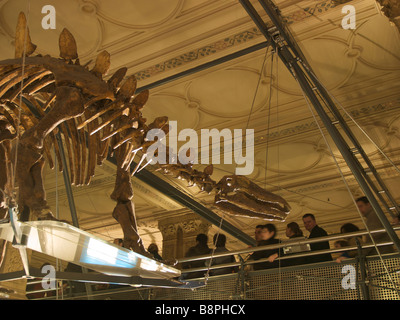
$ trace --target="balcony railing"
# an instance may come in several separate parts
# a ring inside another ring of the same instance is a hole
[[[330,254],[354,250],[358,251],[358,256],[344,260],[341,264],[334,261],[274,268],[265,270],[253,271],[249,268],[252,264],[266,262],[268,258],[257,260],[246,260],[243,256],[259,251],[336,240],[368,235],[367,230],[343,234],[337,234],[311,239],[289,241],[282,243],[208,255],[178,259],[179,265],[185,262],[205,260],[204,267],[188,269],[183,269],[184,274],[201,271],[206,275],[208,270],[232,267],[237,267],[237,272],[223,275],[197,278],[183,281],[200,281],[204,284],[192,290],[177,288],[145,287],[118,286],[114,289],[94,290],[91,295],[91,299],[108,299],[185,300],[244,300],[295,299],[308,300],[337,299],[341,300],[362,299],[400,299],[400,253],[376,255],[365,257],[363,253],[365,249],[389,245],[393,242],[371,243],[328,250],[310,251],[278,257],[277,261],[330,253]],[[232,255],[239,257],[239,261],[234,263],[213,265],[209,266],[210,259]],[[354,270],[354,287],[343,286],[343,282],[349,274],[348,269]],[[87,299],[88,295],[84,293],[79,293],[72,295],[63,295],[62,299]],[[370,231],[371,234],[385,233],[384,229]],[[393,230],[400,230],[400,226],[396,226]],[[41,299],[55,299],[61,296]]]

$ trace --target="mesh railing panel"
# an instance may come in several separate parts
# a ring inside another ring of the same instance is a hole
[[[133,288],[129,286],[122,286],[115,290],[110,290],[106,292],[94,292],[93,299],[102,299],[106,298],[124,300],[240,300],[244,299],[251,300],[347,300],[364,299],[362,287],[361,265],[352,259],[340,264],[334,262],[311,265],[306,265],[258,271],[247,271],[221,276],[210,277],[206,286],[195,289],[161,288],[157,287],[147,288]],[[400,300],[400,254],[384,256],[385,267],[379,257],[368,257],[365,263],[366,269],[366,288],[370,300]],[[355,289],[344,289],[341,282],[347,273],[342,273],[342,268],[348,265],[354,267],[357,272],[356,276],[358,284]],[[82,299],[86,295],[75,298]]]
[[[248,289],[246,289],[246,299],[255,300],[326,300],[332,299],[347,300],[358,299],[359,290],[343,289],[341,284],[344,274],[341,273],[343,265],[338,264],[334,265],[329,265],[310,268],[305,266],[301,269],[284,269],[278,270],[249,273]],[[349,265],[356,267],[355,262]]]
[[[370,298],[374,300],[399,300],[400,282],[400,258],[388,258],[384,260],[386,267],[390,274],[389,276],[380,259],[376,258],[371,258],[373,259],[368,259],[367,265],[370,276],[369,280],[370,294]]]
[[[153,299],[170,300],[168,299],[175,300],[232,300],[241,299],[240,293],[241,291],[241,283],[238,274],[231,274],[217,277],[210,277],[205,287],[201,287],[193,290],[183,289],[179,289],[155,288],[153,292]]]
[[[339,264],[334,262],[266,270],[247,272],[209,278],[207,286],[193,290],[181,289],[153,288],[152,299],[169,300],[236,300],[240,299],[257,300],[349,300],[364,299],[360,285],[356,285],[356,289],[343,289],[342,280],[346,274],[342,273],[343,266],[350,265],[358,270],[357,281],[361,281],[361,274],[360,269],[354,259],[348,262]],[[369,298],[375,300],[399,300],[399,296],[390,280],[380,259],[376,257],[368,259],[366,263],[369,282],[368,286]],[[397,288],[400,288],[400,258],[398,255],[393,257],[384,257],[385,263]]]

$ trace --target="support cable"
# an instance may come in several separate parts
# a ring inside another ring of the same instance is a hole
[[[255,102],[259,88],[261,81],[262,75],[269,50],[269,45],[264,56],[263,63],[261,68],[259,77],[255,92],[253,98],[250,110],[247,121],[245,131],[246,131],[249,125],[250,119],[253,112],[253,110]]]
[[[222,223],[224,219],[224,212],[222,215],[218,229],[217,236],[214,245],[211,255],[211,257],[208,264],[208,268],[206,273],[205,276],[205,285],[207,285],[211,268],[212,262],[215,253],[217,242],[218,244],[218,239],[220,234]]]
[[[309,85],[304,75],[304,70],[297,64],[301,60],[306,61],[302,56],[301,51],[295,46],[288,47],[283,40],[290,44],[292,40],[285,30],[279,14],[279,10],[270,0],[262,1],[265,10],[280,33],[281,40],[279,46],[272,41],[272,37],[265,23],[252,5],[248,0],[239,0],[254,22],[263,34],[275,48],[278,48],[279,57],[299,83],[303,91],[307,95],[324,124],[346,162],[377,215],[382,224],[399,252],[400,250],[400,241],[387,219],[378,202],[375,198],[371,190],[362,173],[363,169],[349,149],[346,141],[332,122],[330,118],[326,113],[314,92],[315,89]],[[325,95],[324,97],[330,104],[334,105],[329,96]],[[324,93],[316,82],[317,88]],[[336,116],[340,120],[340,114]]]
[[[381,191],[377,189],[365,171],[363,175],[379,199],[384,205],[389,214],[393,217],[395,217],[391,210],[396,209],[397,211],[397,216],[400,212],[400,208],[380,177],[377,171],[361,146],[357,141],[355,137],[336,108],[333,107],[333,103],[329,105],[316,89],[317,94],[338,121],[354,145],[355,148],[360,154],[369,168],[371,172],[375,177],[381,189]],[[335,101],[345,113],[355,124],[368,139],[377,149],[394,168],[400,174],[400,170],[384,152],[361,127],[349,113],[345,109],[340,103],[328,90],[308,67],[301,61],[300,61],[307,72],[311,73],[312,79],[316,84],[321,86],[322,90],[330,97],[332,97]],[[386,195],[392,204],[392,207],[389,207],[382,195],[382,193]],[[304,76],[311,85],[311,80],[305,75]]]
[[[248,128],[251,116],[252,115],[254,106],[259,88],[261,81],[262,75],[267,58],[269,50],[269,46],[268,46],[265,54],[264,57],[261,69],[255,92],[253,98],[251,106],[246,125],[245,131],[246,133],[247,127]],[[223,212],[219,225],[217,235],[214,246],[213,251],[212,249],[211,259],[209,260],[208,267],[207,271],[205,275],[205,284],[207,284],[209,277],[210,269],[212,264],[212,260],[216,249],[216,244],[217,244],[221,229],[222,223],[223,223],[225,214]],[[272,57],[273,59],[273,54]],[[271,67],[272,69],[272,64]]]
[[[363,218],[361,213],[357,206],[356,202],[352,194],[349,186],[339,165],[331,147],[328,141],[327,140],[325,135],[312,109],[310,104],[303,91],[302,89],[302,91],[305,101],[306,101],[310,111],[326,144],[329,150],[337,168],[339,172],[349,194],[360,216],[361,220],[365,227],[377,253],[394,287],[395,288],[396,288],[395,284],[388,270],[386,265],[383,260],[383,258],[376,244],[366,223]],[[400,291],[396,290],[399,297],[400,299]],[[296,77],[296,81],[298,81],[297,79]]]
[[[30,0],[28,0],[25,31],[24,34],[24,42],[22,60],[21,80],[20,85],[19,101],[18,110],[18,114],[16,128],[16,142],[15,149],[14,166],[13,171],[11,174],[12,178],[11,193],[9,196],[13,198],[15,195],[15,185],[17,166],[18,151],[20,135],[20,128],[22,109],[21,111],[23,89],[24,87],[25,68],[26,62],[26,50],[28,34],[28,29],[30,14]]]
[[[277,59],[276,62],[276,108],[277,108],[276,112],[277,116],[276,115],[277,121],[277,131],[279,132],[280,128],[279,121],[279,67],[278,62],[279,64],[279,59]],[[282,295],[282,270],[281,259],[278,260],[279,268],[279,280],[278,278],[279,286],[279,299],[281,299]],[[280,146],[278,143],[277,153],[278,159],[277,164],[278,168],[277,173],[279,177],[280,175]],[[278,257],[280,258],[283,251],[283,248],[282,250],[278,250]],[[278,181],[278,185],[280,188],[280,178]]]
[[[268,108],[267,130],[266,147],[266,152],[265,167],[264,182],[266,188],[267,174],[268,158],[269,152],[269,148],[270,130],[271,116],[271,112],[272,102],[271,104],[272,96],[272,76],[274,59],[275,51],[272,51],[271,60],[271,67],[270,76],[271,78],[269,91]]]
[[[55,193],[56,203],[56,219],[59,220],[59,203],[58,182],[58,163],[56,155],[56,148],[54,145],[55,162],[54,160],[55,169],[54,167],[55,177],[55,184],[56,189]],[[59,297],[59,291],[61,291],[61,300],[65,299],[64,298],[63,282],[64,281],[61,280],[57,281],[56,290],[56,298],[58,301]],[[60,260],[61,259],[56,258],[56,269],[57,271],[61,271],[62,264]],[[59,284],[61,284],[61,290],[59,290]]]

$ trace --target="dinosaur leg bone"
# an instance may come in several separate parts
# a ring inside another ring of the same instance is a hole
[[[124,236],[123,241],[123,246],[145,256],[152,257],[145,249],[141,239],[137,231],[137,228],[134,209],[134,205],[131,201],[125,202],[119,200],[113,212],[113,217],[118,221],[122,228]]]
[[[131,182],[131,177],[129,171],[122,169],[122,165],[125,148],[119,148],[115,153],[117,161],[117,170],[115,187],[111,197],[114,200],[118,202],[113,212],[113,216],[121,226],[124,236],[124,247],[146,256],[151,257],[145,249],[137,230],[134,206],[133,202],[131,200],[133,197],[133,190]]]
[[[17,179],[17,183],[19,186],[19,198],[18,203],[21,212],[26,205],[33,213],[35,218],[39,218],[43,215],[47,216],[49,212],[49,208],[45,199],[45,192],[43,187],[42,174],[42,170],[45,162],[41,154],[33,152],[32,150],[21,144],[18,149],[18,157],[16,175]]]

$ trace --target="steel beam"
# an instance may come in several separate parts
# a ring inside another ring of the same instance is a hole
[[[56,138],[62,163],[64,169],[62,173],[63,173],[64,183],[66,190],[67,197],[70,209],[72,221],[74,226],[78,228],[79,228],[79,224],[73,195],[69,173],[68,166],[65,155],[63,143],[61,138],[60,131],[55,134]]]
[[[264,41],[264,42],[257,44],[236,52],[220,58],[211,61],[184,71],[176,74],[154,82],[149,84],[142,87],[137,88],[136,93],[140,93],[141,91],[153,89],[157,87],[171,82],[179,79],[196,73],[216,66],[221,64],[251,53],[268,47],[269,45],[268,41]]]
[[[360,281],[361,290],[363,294],[363,299],[366,300],[370,300],[370,297],[368,287],[366,283],[367,278],[366,259],[365,255],[362,250],[362,246],[358,238],[356,238],[357,250],[358,252],[357,263],[359,267],[361,275],[361,283]],[[358,273],[356,273],[357,278],[358,277]]]
[[[303,55],[298,47],[293,45],[293,41],[291,35],[287,33],[278,15],[278,11],[275,5],[269,0],[259,0],[265,10],[279,31],[280,40],[275,43],[267,28],[265,23],[252,5],[249,0],[239,0],[239,1],[257,26],[276,51],[282,61],[300,85],[304,93],[308,98],[319,116],[328,132],[342,155],[344,159],[374,210],[378,217],[398,251],[400,252],[400,241],[382,210],[371,189],[365,176],[365,172],[361,165],[350,150],[350,148],[337,128],[333,123],[314,91],[301,66],[302,61],[307,68],[308,64]],[[336,109],[336,107],[327,94],[325,90],[320,93],[331,110]],[[313,85],[318,90],[319,81]],[[342,120],[340,116],[338,122]]]

